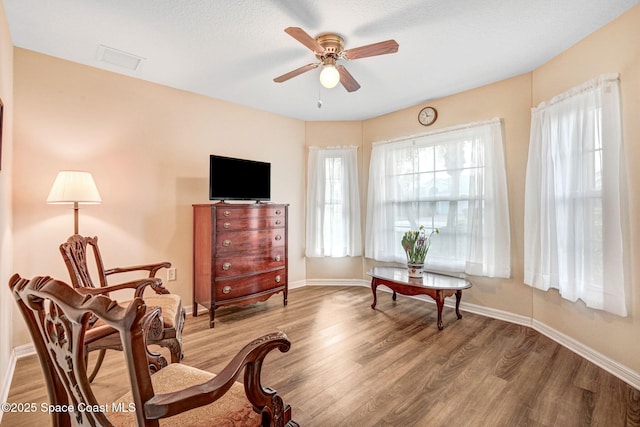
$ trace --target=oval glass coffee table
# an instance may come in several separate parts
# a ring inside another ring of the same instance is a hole
[[[384,267],[375,267],[366,273],[372,277],[371,287],[373,294],[373,303],[370,308],[375,309],[377,302],[376,288],[380,285],[384,285],[393,291],[392,299],[395,301],[397,297],[397,293],[410,296],[419,295],[427,295],[431,297],[436,301],[437,309],[437,321],[438,329],[441,330],[445,327],[442,322],[442,308],[444,304],[444,299],[455,294],[456,298],[456,304],[455,309],[458,320],[462,318],[459,308],[463,290],[472,286],[468,279],[427,272],[420,278],[409,277],[406,268]]]

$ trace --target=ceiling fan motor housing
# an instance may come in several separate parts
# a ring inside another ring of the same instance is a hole
[[[324,62],[328,58],[332,58],[334,61],[339,58],[344,48],[344,42],[343,38],[335,34],[332,33],[322,34],[316,37],[316,41],[324,48],[324,53],[316,53],[316,57],[320,60]]]

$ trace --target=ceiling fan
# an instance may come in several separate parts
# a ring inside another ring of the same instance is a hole
[[[347,70],[344,66],[335,64],[339,60],[349,60],[394,53],[398,51],[398,43],[394,40],[389,40],[346,50],[344,50],[344,39],[337,34],[329,33],[321,34],[314,39],[299,27],[287,27],[285,32],[311,50],[316,56],[320,62],[312,63],[306,65],[275,78],[274,81],[280,83],[323,65],[323,69],[320,76],[321,83],[324,87],[333,88],[340,82],[348,92],[353,92],[359,89],[360,85]]]

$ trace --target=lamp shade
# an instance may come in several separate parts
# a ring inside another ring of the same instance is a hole
[[[47,203],[56,204],[72,203],[93,204],[97,204],[101,203],[101,198],[91,173],[83,171],[60,171],[57,176],[54,182],[47,199]]]

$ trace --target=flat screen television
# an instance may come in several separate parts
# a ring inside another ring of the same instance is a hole
[[[270,200],[271,163],[258,161],[227,157],[215,155],[210,155],[209,200],[247,200],[266,201]]]

